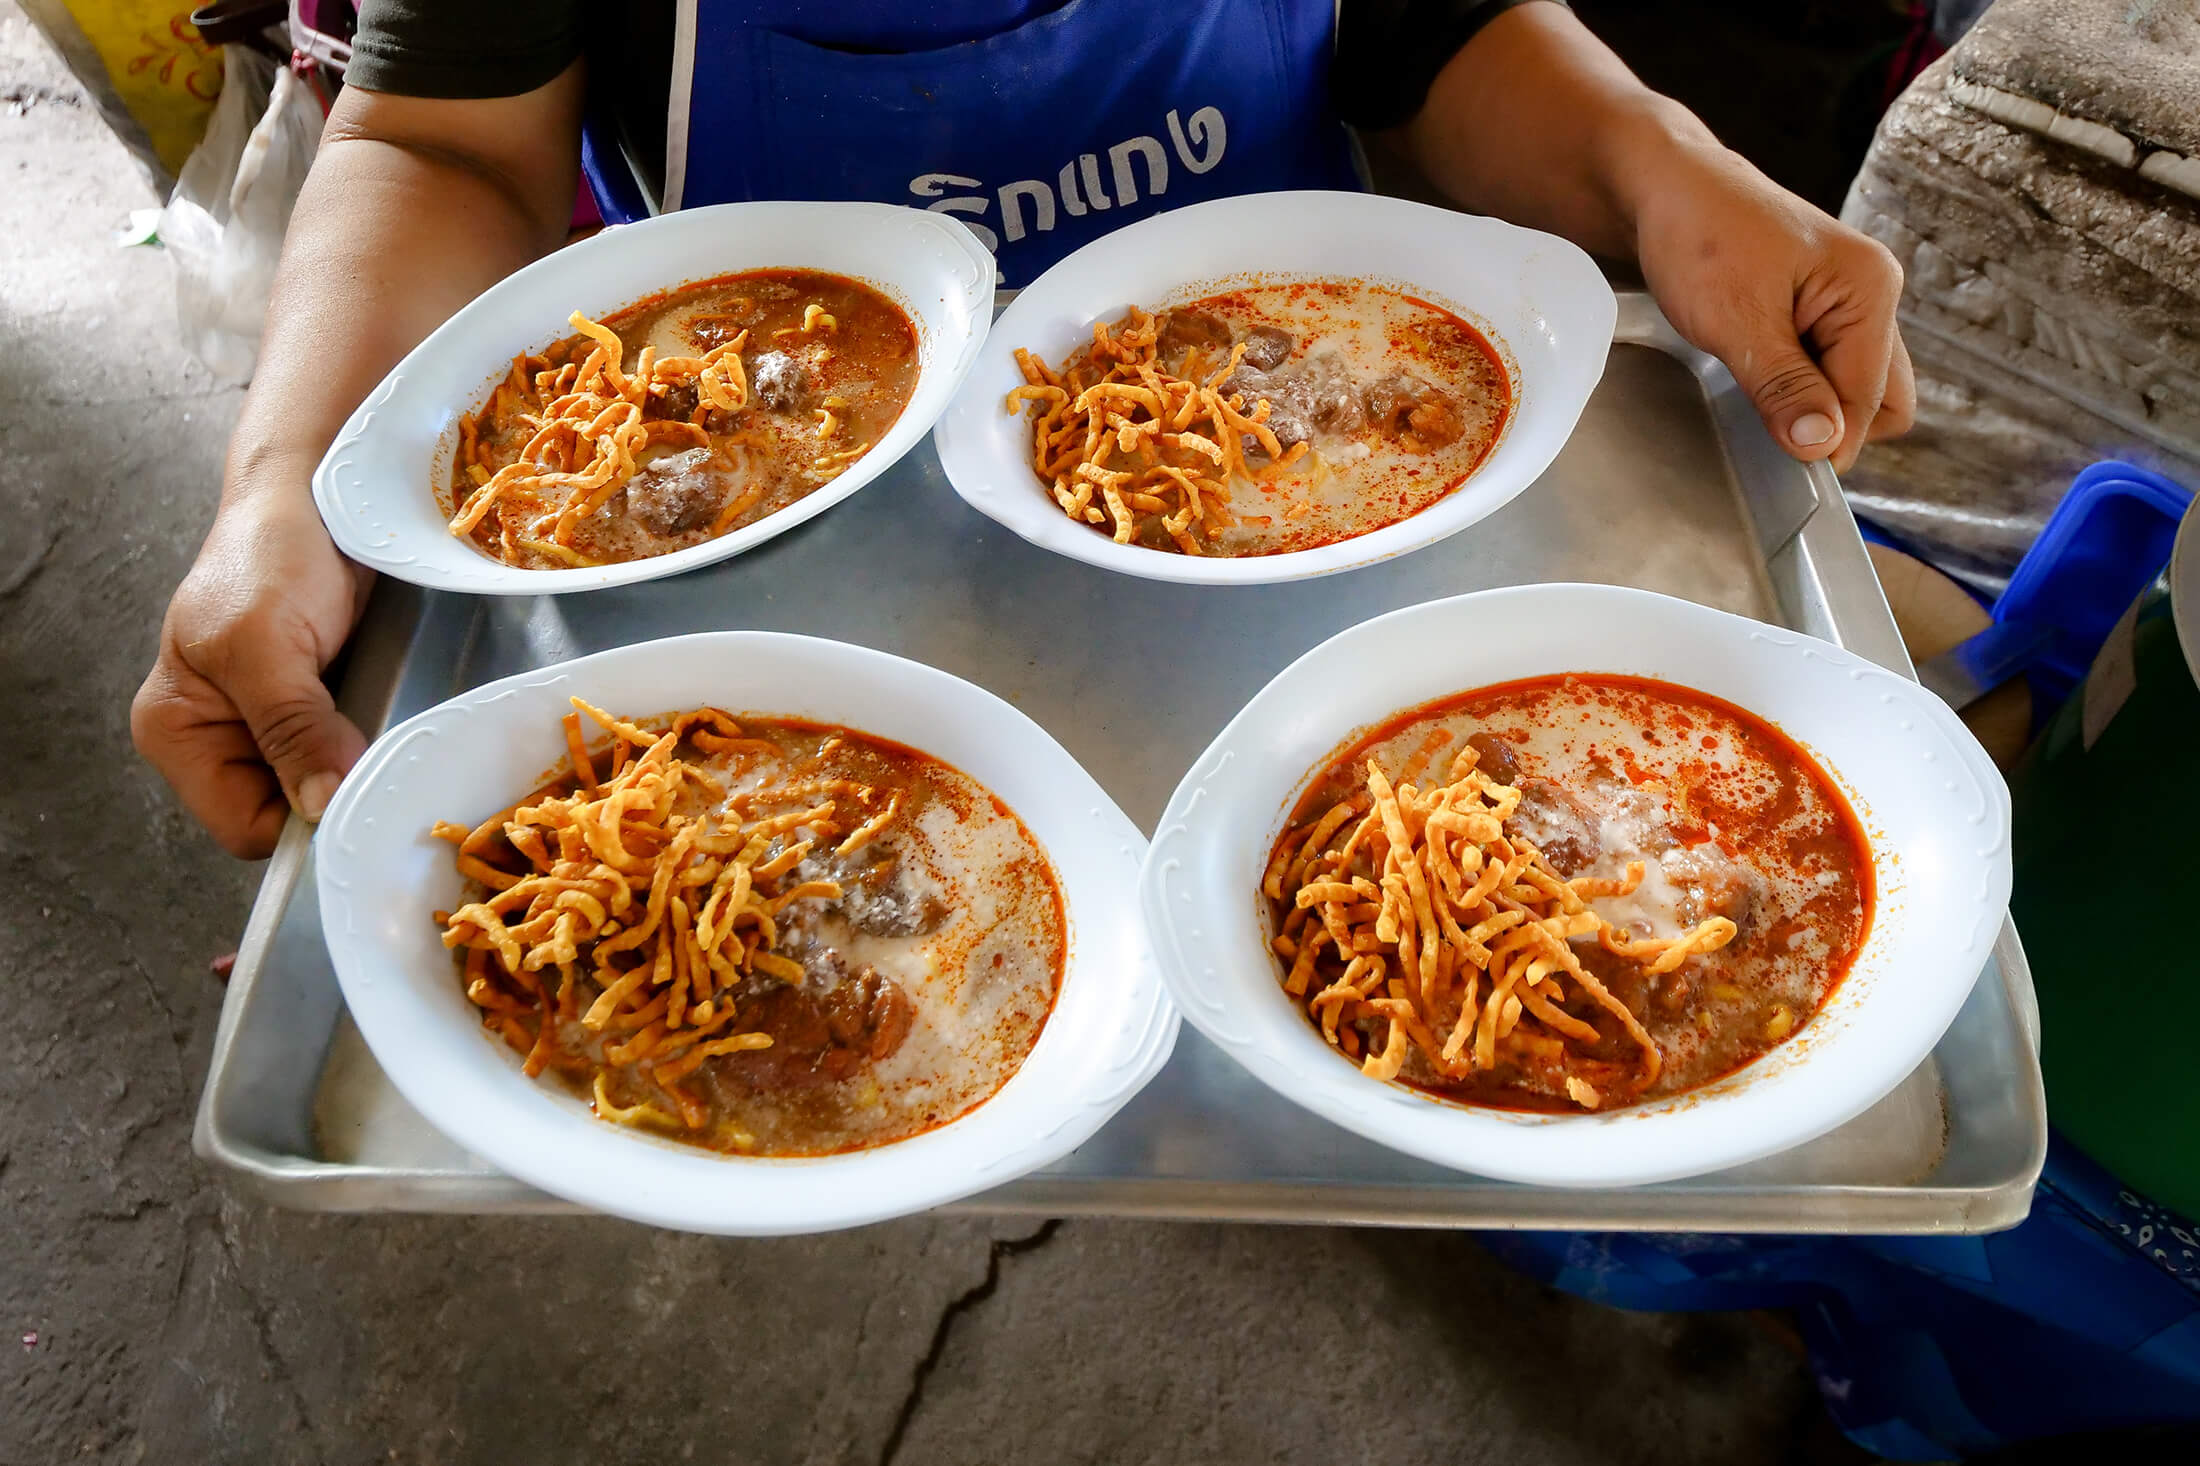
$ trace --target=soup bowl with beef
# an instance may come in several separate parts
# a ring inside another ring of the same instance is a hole
[[[346,780],[317,835],[318,890],[333,963],[359,1032],[402,1095],[456,1143],[541,1190],[612,1214],[689,1231],[753,1234],[822,1231],[925,1209],[1012,1180],[1073,1150],[1159,1070],[1178,1023],[1145,950],[1133,894],[1143,839],[1079,765],[1037,725],[992,695],[945,673],[874,651],[793,635],[725,631],[634,645],[488,684],[414,717],[380,738]]]
[[[457,313],[401,362],[349,420],[314,475],[315,500],[337,544],[355,561],[430,588],[489,594],[565,593],[674,574],[738,554],[828,509],[883,472],[926,435],[976,356],[991,319],[993,264],[970,231],[943,217],[874,203],[770,203],[711,206],[604,231],[515,272]]]
[[[1480,593],[1397,611],[1341,633],[1276,676],[1189,771],[1163,815],[1142,874],[1142,903],[1166,980],[1188,1018],[1279,1094],[1375,1142],[1458,1169],[1506,1180],[1565,1186],[1632,1185],[1717,1171],[1801,1144],[1862,1113],[1924,1062],[1972,989],[2003,921],[2010,882],[2008,794],[1991,762],[1947,707],[1913,682],[1823,641],[1648,592],[1606,586],[1546,585]]]
[[[1137,223],[1082,248],[1016,296],[936,433],[944,469],[965,500],[1028,540],[1080,560],[1143,577],[1201,583],[1257,583],[1323,575],[1381,561],[1462,531],[1523,491],[1559,453],[1602,373],[1617,309],[1611,291],[1587,256],[1565,241],[1491,220],[1389,198],[1278,192],[1202,203]]]

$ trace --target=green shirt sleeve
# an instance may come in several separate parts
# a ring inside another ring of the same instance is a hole
[[[518,95],[548,83],[583,53],[583,0],[362,0],[345,83],[371,91],[430,98],[477,99]]]

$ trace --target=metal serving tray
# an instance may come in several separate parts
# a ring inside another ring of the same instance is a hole
[[[1608,372],[1565,451],[1535,486],[1484,523],[1412,556],[1321,580],[1258,588],[1188,587],[1118,576],[1031,548],[961,503],[927,443],[846,504],[744,556],[682,577],[562,598],[470,599],[383,582],[352,647],[339,701],[371,733],[480,682],[627,642],[706,629],[745,627],[808,632],[900,653],[974,680],[1023,707],[1072,751],[1139,825],[1149,829],[1182,772],[1237,709],[1282,666],[1334,632],[1389,609],[1479,588],[1572,579],[1642,586],[1813,633],[1905,673],[1911,669],[1858,533],[1830,470],[1800,467],[1777,451],[1726,369],[1680,340],[1645,295],[1624,294]],[[1548,1190],[1483,1180],[1389,1153],[1279,1100],[1187,1026],[1164,1072],[1101,1133],[1061,1163],[960,1205],[970,1211],[1434,1226],[1865,1233],[1986,1232],[2022,1219],[2045,1154],[2046,1126],[2030,977],[2013,928],[2007,926],[1973,993],[1934,1054],[1891,1095],[1842,1129],[1777,1157],[1690,1181],[1616,1190]],[[308,829],[294,820],[264,877],[228,990],[194,1139],[198,1153],[278,1205],[325,1211],[539,1212],[570,1209],[455,1148],[397,1096],[349,1021],[323,944]]]

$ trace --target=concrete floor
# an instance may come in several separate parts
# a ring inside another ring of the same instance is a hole
[[[153,196],[18,10],[0,0],[0,697],[0,985],[12,1038],[0,1042],[0,1466],[56,1462],[991,1461],[1701,1463],[1854,1459],[1825,1422],[1800,1359],[1758,1320],[1625,1315],[1561,1298],[1523,1281],[1462,1236],[1092,1222],[1009,1227],[920,1219],[817,1240],[741,1244],[666,1235],[611,1221],[304,1216],[232,1196],[189,1153],[189,1130],[223,993],[208,960],[234,947],[258,872],[224,858],[178,811],[129,746],[126,705],[152,652],[161,609],[208,522],[238,392],[215,385],[176,345],[168,261],[156,251],[115,249],[108,233]]]

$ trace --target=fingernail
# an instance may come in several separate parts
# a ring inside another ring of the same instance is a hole
[[[1798,418],[1790,425],[1789,435],[1793,443],[1802,447],[1816,447],[1834,438],[1836,426],[1832,418],[1822,412],[1809,412]]]
[[[322,817],[340,782],[340,776],[330,772],[321,772],[308,776],[299,786],[297,799],[299,814],[310,822],[316,822]]]

